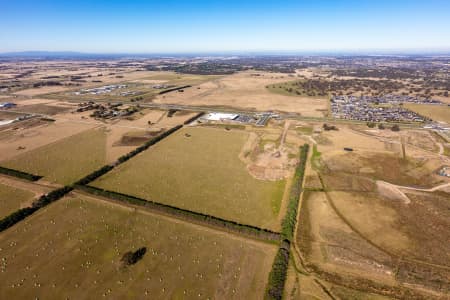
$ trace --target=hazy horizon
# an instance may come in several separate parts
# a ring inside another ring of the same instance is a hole
[[[384,52],[448,52],[450,48],[450,2],[441,0],[419,1],[358,1],[352,0],[332,1],[328,0],[314,1],[290,1],[280,4],[269,1],[191,1],[187,3],[175,0],[154,3],[146,1],[96,1],[92,3],[86,0],[71,2],[43,0],[38,2],[26,0],[22,1],[7,1],[0,4],[0,26],[5,29],[0,36],[0,53],[28,51],[69,51],[89,53],[120,54],[187,53],[216,53],[307,52],[367,52],[377,53]]]

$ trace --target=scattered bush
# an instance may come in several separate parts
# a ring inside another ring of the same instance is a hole
[[[333,130],[337,131],[338,129],[336,126],[327,124],[326,123],[323,125],[323,129],[327,131]]]
[[[391,127],[391,130],[396,132],[400,131],[400,129],[399,125],[395,124]]]

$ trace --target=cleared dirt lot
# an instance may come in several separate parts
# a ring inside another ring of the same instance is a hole
[[[157,97],[153,102],[160,103],[166,103],[188,105],[201,105],[221,107],[229,107],[267,111],[275,110],[300,113],[301,115],[319,117],[323,116],[322,110],[327,110],[327,100],[319,98],[301,97],[294,97],[276,94],[269,91],[265,86],[269,84],[282,81],[286,81],[286,75],[273,73],[259,73],[263,76],[252,76],[253,72],[242,72],[209,81],[187,89],[182,93],[171,93]]]
[[[256,179],[247,171],[245,163],[239,159],[239,155],[248,137],[248,133],[240,130],[227,131],[223,129],[209,128],[186,128],[179,131],[110,172],[93,183],[94,186],[147,199],[244,223],[274,229],[279,227],[278,215],[284,191],[285,181],[264,181]]]
[[[22,298],[69,299],[96,299],[104,297],[111,299],[172,299],[176,298],[245,299],[261,299],[276,250],[274,245],[251,241],[209,229],[157,216],[138,210],[126,208],[79,195],[66,197],[38,212],[30,218],[0,235],[0,254],[2,258],[0,278],[2,285],[0,295],[2,299]],[[134,250],[145,246],[147,250],[142,259],[134,265],[124,267],[120,261],[125,252]]]

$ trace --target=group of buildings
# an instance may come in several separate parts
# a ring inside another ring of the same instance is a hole
[[[0,109],[7,109],[12,108],[16,106],[16,104],[11,102],[2,102],[4,103],[0,103]]]
[[[121,103],[113,104],[102,104],[91,102],[82,103],[78,104],[78,108],[77,108],[76,112],[82,112],[86,111],[93,110],[90,116],[96,118],[105,119],[109,119],[118,117],[128,116],[139,110],[137,107],[123,107]]]
[[[334,96],[331,100],[331,111],[334,118],[339,119],[346,119],[373,122],[422,122],[429,121],[429,119],[403,107],[402,103],[440,104],[442,104],[439,101],[431,99],[423,99],[409,96],[393,95],[387,95],[378,97],[366,96],[357,97],[355,96]]]
[[[227,123],[234,124],[232,123],[239,124],[252,124],[258,126],[265,126],[270,119],[278,117],[278,115],[270,112],[250,114],[227,113],[217,112],[212,112],[205,115],[201,118],[201,121],[212,122],[218,122]]]
[[[450,167],[446,166],[443,166],[445,167],[441,167],[443,168],[439,170],[438,173],[440,176],[449,177],[450,177]]]
[[[97,95],[106,94],[111,92],[117,89],[122,89],[127,87],[127,85],[121,84],[117,85],[107,85],[105,86],[88,89],[84,89],[80,91],[75,92],[74,94],[77,95],[82,95],[86,94]]]

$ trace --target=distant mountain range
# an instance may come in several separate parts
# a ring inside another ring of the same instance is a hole
[[[371,51],[260,51],[262,52],[251,51],[247,52],[243,51],[211,52],[185,53],[90,53],[71,51],[24,51],[0,53],[0,59],[88,59],[106,59],[129,58],[156,58],[167,57],[215,57],[235,55],[240,56],[320,56],[324,55],[329,56],[391,56],[450,56],[450,51],[440,50],[433,51],[407,50],[375,50]]]
[[[56,58],[69,59],[84,58],[82,59],[97,58],[95,59],[102,58],[117,58],[131,56],[128,54],[115,54],[87,53],[71,51],[21,51],[19,52],[12,52],[0,53],[0,57],[7,58],[21,58],[48,59]]]

